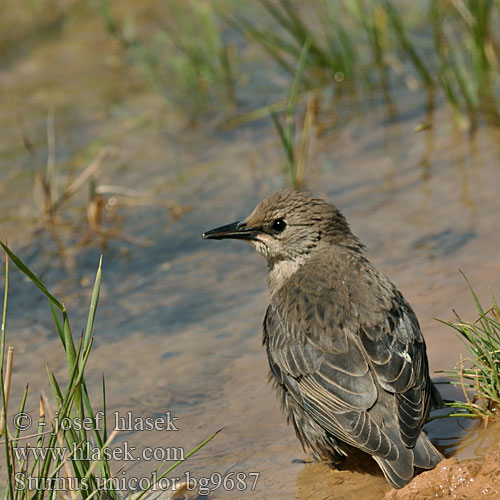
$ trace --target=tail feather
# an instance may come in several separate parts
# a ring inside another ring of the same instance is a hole
[[[433,469],[444,457],[432,444],[426,434],[422,431],[414,447],[412,448],[407,448],[400,439],[395,438],[394,432],[391,437],[397,444],[399,455],[396,460],[390,461],[378,456],[373,456],[382,470],[387,480],[394,488],[399,489],[411,481],[414,475],[414,468],[417,467],[425,469]]]
[[[400,456],[397,460],[389,461],[381,457],[373,456],[382,470],[386,479],[394,488],[399,489],[406,485],[412,478],[414,474],[414,469],[412,461],[412,450],[406,449],[406,453],[400,453],[405,456]]]
[[[444,457],[434,446],[430,441],[426,434],[422,431],[416,444],[413,450],[414,458],[413,462],[415,466],[420,468],[427,469],[431,469],[435,467]]]
[[[438,389],[435,384],[431,383],[431,408],[433,409],[437,409],[443,407],[444,405],[441,395]]]

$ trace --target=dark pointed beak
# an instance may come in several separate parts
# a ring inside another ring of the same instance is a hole
[[[249,228],[245,222],[237,222],[219,227],[203,233],[202,238],[207,239],[218,239],[216,240],[227,238],[247,240],[256,240],[258,231],[254,228],[250,227]]]

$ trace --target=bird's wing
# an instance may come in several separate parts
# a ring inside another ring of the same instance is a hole
[[[432,387],[428,372],[428,366],[425,345],[416,316],[399,292],[395,291],[391,309],[386,314],[385,321],[379,325],[361,326],[359,336],[363,349],[369,359],[378,382],[384,390],[395,394],[398,419],[402,442],[409,447],[414,446],[429,412]]]
[[[396,411],[401,438],[407,446],[414,446],[427,412],[430,387],[427,375],[425,349],[416,318],[397,291],[391,290],[392,298],[371,301],[359,300],[363,295],[363,289],[344,293],[339,288],[314,286],[308,278],[299,278],[273,298],[264,319],[264,339],[267,349],[271,370],[278,382],[284,385],[305,411],[334,436],[369,453],[393,460],[397,458],[397,448],[382,423],[384,415]],[[387,392],[382,398],[379,393],[382,389]],[[393,398],[397,398],[397,404],[392,403]]]

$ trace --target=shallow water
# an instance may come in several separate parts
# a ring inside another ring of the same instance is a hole
[[[382,497],[388,486],[371,463],[360,465],[375,475],[352,473],[340,478],[320,465],[299,463],[307,458],[282,416],[267,380],[267,362],[261,344],[260,324],[267,302],[265,262],[247,246],[230,241],[219,244],[200,240],[202,231],[245,217],[259,200],[284,185],[280,144],[268,120],[223,134],[210,123],[195,129],[186,127],[187,118],[148,89],[138,87],[124,65],[118,48],[106,37],[96,22],[85,18],[12,59],[0,74],[0,191],[1,235],[67,305],[75,335],[83,328],[99,254],[103,253],[103,284],[87,381],[98,397],[102,371],[106,377],[109,414],[161,417],[166,411],[177,417],[178,431],[122,431],[115,442],[137,447],[183,447],[186,451],[220,427],[224,431],[179,469],[198,478],[241,471],[248,487],[245,492],[214,490],[210,498],[321,499],[341,482],[357,499]],[[490,286],[497,286],[500,242],[500,196],[499,130],[483,124],[473,138],[456,128],[446,107],[439,104],[432,116],[425,111],[426,95],[401,89],[394,93],[397,115],[389,119],[385,105],[376,99],[338,105],[339,124],[316,138],[306,176],[308,189],[340,206],[367,249],[367,256],[396,283],[417,312],[427,343],[432,371],[451,369],[465,350],[452,331],[432,318],[451,319],[453,307],[465,319],[474,319],[473,303],[458,269],[464,270],[480,297],[488,304]],[[119,200],[107,225],[119,233],[102,247],[85,222],[85,188],[64,206],[53,231],[41,224],[33,193],[34,172],[45,166],[47,109],[55,109],[56,160],[62,181],[85,167],[101,147],[112,146],[117,152],[99,171],[97,182],[135,189],[144,195],[131,206]],[[40,390],[49,393],[44,365],[65,376],[65,356],[53,328],[46,299],[17,272],[11,271],[7,340],[16,346],[11,409],[17,407],[26,381],[30,382],[29,410],[35,414]],[[460,450],[455,439],[464,432],[455,421],[439,420],[428,424],[429,435],[440,444],[466,458],[482,452],[473,443]],[[142,477],[155,467],[150,460],[121,463],[128,477]],[[28,154],[21,141],[19,114],[36,152]],[[176,220],[164,203],[173,202],[189,209]],[[252,472],[260,473],[255,491],[248,490]],[[415,134],[414,127],[424,122],[432,128]]]

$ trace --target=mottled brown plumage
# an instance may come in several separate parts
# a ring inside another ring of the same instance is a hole
[[[271,373],[285,412],[303,446],[309,448],[319,457],[338,463],[348,455],[352,446],[373,455],[392,487],[400,488],[412,479],[415,467],[432,468],[444,457],[433,447],[422,429],[433,401],[438,402],[439,396],[430,380],[425,345],[415,314],[396,287],[363,256],[363,246],[351,232],[346,220],[337,208],[323,200],[291,190],[283,190],[263,200],[245,221],[218,228],[204,234],[205,239],[235,238],[248,240],[268,261],[271,299],[263,323],[263,342],[267,351]]]

